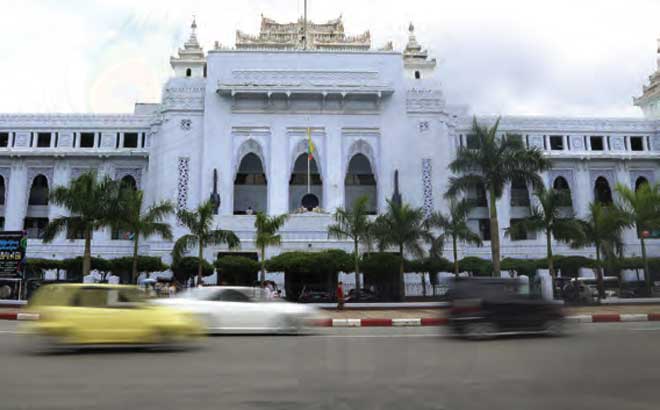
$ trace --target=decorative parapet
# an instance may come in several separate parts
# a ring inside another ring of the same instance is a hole
[[[205,89],[202,87],[172,87],[164,89],[161,112],[172,111],[203,111],[205,99]]]
[[[101,129],[148,129],[152,121],[152,116],[148,116],[129,114],[50,114],[29,113],[25,114],[0,114],[0,129],[50,129],[61,128],[70,129],[74,128]]]
[[[445,105],[445,100],[441,90],[433,89],[416,89],[414,88],[407,91],[406,98],[406,109],[408,113],[440,113],[444,111]]]
[[[596,133],[619,132],[625,133],[629,132],[650,134],[654,134],[660,130],[660,121],[651,121],[642,119],[626,118],[583,118],[527,116],[502,116],[500,120],[499,130],[503,132],[546,133]],[[472,117],[465,116],[460,118],[457,125],[459,130],[467,132],[472,129]],[[492,126],[499,117],[494,116],[477,116],[478,124]]]

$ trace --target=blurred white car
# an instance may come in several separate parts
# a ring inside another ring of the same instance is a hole
[[[296,334],[306,332],[310,321],[321,317],[320,310],[309,306],[286,302],[278,299],[269,299],[263,289],[259,288],[245,287],[216,286],[212,287],[191,288],[179,294],[174,298],[153,300],[154,303],[181,309],[195,314],[200,321],[206,325],[208,332],[213,334],[228,333],[273,333]]]

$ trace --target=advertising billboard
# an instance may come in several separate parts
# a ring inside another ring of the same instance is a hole
[[[23,231],[0,231],[0,276],[18,276],[23,277],[26,259],[27,233]]]

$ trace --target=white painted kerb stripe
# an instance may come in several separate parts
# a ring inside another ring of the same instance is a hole
[[[393,319],[392,320],[392,326],[421,326],[421,318],[395,318]]]
[[[625,322],[631,322],[648,321],[648,315],[646,314],[621,314],[620,317],[620,321]]]
[[[332,322],[332,326],[335,327],[360,327],[361,325],[361,320],[359,319],[333,319]]]
[[[577,315],[575,316],[567,316],[565,319],[568,321],[582,323],[590,323],[594,320],[592,320],[592,315]]]
[[[17,320],[37,320],[39,319],[39,315],[38,314],[30,313],[17,313],[16,321]]]

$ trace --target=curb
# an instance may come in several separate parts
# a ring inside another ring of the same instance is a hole
[[[407,327],[430,326],[442,326],[448,324],[448,319],[443,317],[437,318],[371,318],[359,319],[355,318],[317,319],[310,322],[310,325],[316,327]],[[576,323],[598,323],[631,322],[660,321],[660,313],[650,313],[646,314],[598,314],[586,315],[566,316],[565,320]],[[23,321],[38,320],[40,315],[33,313],[9,312],[0,312],[0,320],[14,320]]]

